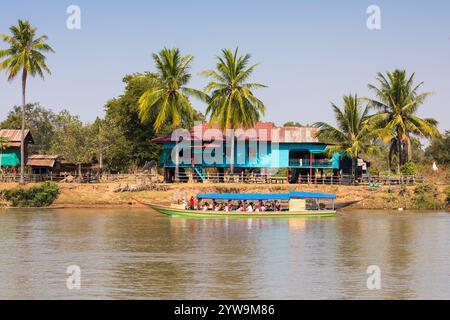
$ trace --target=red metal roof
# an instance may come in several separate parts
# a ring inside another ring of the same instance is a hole
[[[54,167],[56,161],[61,159],[62,158],[58,155],[32,155],[28,157],[27,166],[38,167]]]
[[[235,129],[235,134],[238,139],[255,139],[259,141],[263,141],[279,143],[318,143],[319,141],[316,136],[317,134],[317,128],[311,127],[277,127],[273,122],[259,122],[251,129]],[[208,132],[207,129],[217,129],[218,127],[214,125],[210,125],[207,123],[203,123],[193,127],[190,131],[193,140],[212,141],[213,136],[216,141],[227,138],[225,136],[219,137],[215,136],[213,131]],[[161,144],[173,142],[170,134],[153,139],[152,142]]]
[[[21,130],[1,129],[0,132],[0,137],[8,139],[10,143],[9,143],[11,147],[20,147],[21,137]],[[33,137],[32,136],[30,130],[26,129],[24,132],[25,141],[29,142],[30,143],[34,143]]]

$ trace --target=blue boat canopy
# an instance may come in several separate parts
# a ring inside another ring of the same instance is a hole
[[[256,193],[248,194],[198,194],[196,198],[201,199],[227,200],[246,200],[250,201],[265,200],[279,200],[302,199],[327,199],[329,200],[336,199],[336,194],[326,194],[307,192],[291,192],[284,194],[260,194]]]

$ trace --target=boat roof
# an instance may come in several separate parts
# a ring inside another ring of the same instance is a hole
[[[263,200],[279,200],[302,199],[330,199],[328,200],[336,199],[336,194],[328,194],[308,192],[290,192],[285,194],[273,194],[275,193],[267,194],[261,194],[257,193],[245,194],[240,193],[238,194],[198,194],[196,198],[201,199],[227,200],[246,200],[250,201]]]

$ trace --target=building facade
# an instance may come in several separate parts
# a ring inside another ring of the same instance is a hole
[[[1,151],[0,161],[1,167],[13,169],[20,166],[21,161],[20,159],[21,137],[21,130],[0,129],[0,138],[3,138],[7,143],[3,147]],[[25,129],[24,136],[25,137],[24,141],[25,163],[27,162],[28,154],[28,146],[34,143],[34,141],[30,131]]]
[[[293,182],[301,175],[308,175],[313,176],[329,171],[336,175],[338,175],[340,168],[340,154],[328,155],[326,151],[327,145],[319,141],[316,136],[317,129],[312,127],[277,127],[272,123],[257,123],[254,128],[247,130],[235,130],[234,152],[230,152],[232,144],[228,134],[206,124],[198,125],[188,132],[158,137],[152,141],[163,145],[163,150],[160,160],[160,165],[164,167],[165,173],[165,180],[169,182],[174,180],[176,167],[182,172],[187,170],[194,170],[199,178],[205,169],[215,169],[220,173],[229,172],[232,165],[234,166],[234,173],[244,172],[247,170],[258,171],[262,174],[273,173],[282,168],[287,169],[290,178]],[[180,144],[184,145],[177,158],[175,148],[180,148]],[[234,153],[234,161],[229,160]],[[183,154],[187,149],[189,154]],[[205,158],[205,154],[211,156]],[[188,150],[186,146],[191,146]]]

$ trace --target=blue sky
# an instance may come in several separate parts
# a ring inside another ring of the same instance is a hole
[[[23,0],[19,2],[10,1],[3,4],[0,13],[0,33],[8,33],[8,27],[20,18],[29,20],[43,33],[47,34],[56,54],[49,56],[48,62],[53,74],[44,81],[37,78],[28,82],[28,101],[40,103],[57,111],[66,108],[88,122],[102,115],[106,100],[121,94],[123,88],[122,77],[129,73],[155,70],[150,55],[165,46],[175,46],[194,56],[191,87],[202,88],[207,81],[197,73],[215,65],[214,57],[222,48],[239,46],[241,52],[252,53],[253,61],[261,63],[252,79],[270,86],[257,92],[268,108],[264,119],[279,124],[291,120],[306,124],[321,120],[333,121],[330,105],[331,100],[340,105],[344,94],[357,93],[361,96],[371,96],[366,84],[375,82],[376,73],[401,68],[416,73],[416,80],[425,82],[423,89],[435,93],[422,108],[421,115],[438,118],[441,129],[450,129],[450,2],[442,0],[430,1],[381,1],[377,0],[331,1],[296,0],[286,1],[112,1],[37,1]],[[7,83],[3,72],[0,76],[0,118],[4,117],[12,105],[20,104],[20,81]],[[74,31],[66,28],[67,8],[71,3],[81,7],[82,29]],[[373,31],[366,29],[367,7],[374,4],[381,8],[381,30]],[[193,100],[197,109],[204,110],[205,106]]]

